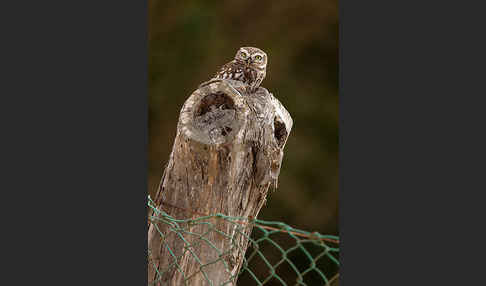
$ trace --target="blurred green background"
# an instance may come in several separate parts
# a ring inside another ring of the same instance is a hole
[[[179,112],[185,100],[197,88],[198,84],[211,78],[222,65],[231,60],[240,46],[254,46],[263,49],[269,56],[267,76],[262,84],[280,100],[292,115],[294,122],[285,150],[285,154],[279,180],[279,189],[269,194],[267,205],[262,210],[258,218],[285,222],[295,227],[327,234],[337,234],[338,229],[338,25],[337,0],[301,1],[169,1],[151,0],[149,8],[149,193],[153,196],[170,153],[175,135]]]
[[[287,143],[277,191],[269,193],[267,204],[260,213],[259,219],[281,221],[297,228],[328,234],[338,235],[338,0],[292,1],[259,1],[255,0],[237,1],[182,1],[178,0],[160,1],[149,0],[149,147],[149,193],[153,197],[172,147],[180,110],[184,102],[200,83],[210,79],[221,66],[232,59],[240,46],[255,46],[265,51],[269,56],[266,79],[261,83],[281,101],[293,117],[294,125]]]

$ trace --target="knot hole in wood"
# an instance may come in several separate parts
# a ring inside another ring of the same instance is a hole
[[[220,91],[208,94],[201,99],[195,109],[194,115],[194,119],[197,127],[205,132],[213,142],[219,142],[225,137],[230,134],[236,129],[235,122],[237,114],[235,104],[232,98],[223,92]]]
[[[282,148],[284,145],[288,136],[288,133],[286,127],[284,123],[278,115],[274,117],[274,135],[276,140],[279,147],[280,148]]]

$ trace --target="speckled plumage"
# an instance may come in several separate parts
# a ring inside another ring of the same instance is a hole
[[[267,57],[266,53],[257,48],[251,47],[243,47],[238,50],[235,56],[234,60],[222,66],[222,67],[216,74],[214,78],[217,79],[231,79],[241,81],[247,84],[251,92],[254,92],[259,87],[266,75]]]

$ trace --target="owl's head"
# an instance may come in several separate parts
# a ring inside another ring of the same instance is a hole
[[[257,48],[253,47],[241,47],[236,54],[235,59],[236,60],[240,61],[245,62],[260,69],[265,69],[267,64],[267,58],[268,60],[267,54],[263,51]]]

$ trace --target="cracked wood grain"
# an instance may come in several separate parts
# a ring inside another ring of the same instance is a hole
[[[184,103],[180,114],[176,136],[171,154],[154,201],[157,207],[177,219],[197,218],[201,214],[212,214],[221,213],[229,216],[250,217],[256,218],[266,199],[267,193],[271,185],[276,188],[283,156],[283,150],[293,123],[291,116],[279,101],[262,86],[255,93],[248,94],[243,83],[230,80],[214,80],[199,86]],[[218,253],[194,235],[183,237],[191,244],[196,243],[188,251],[180,237],[170,230],[167,224],[150,223],[148,233],[148,247],[152,257],[148,270],[149,285],[167,285],[171,286],[188,285],[209,285],[202,272],[215,286],[231,280],[228,285],[236,285],[235,278],[240,269],[248,243],[245,235],[250,236],[251,227],[246,228],[244,235],[235,232],[235,226],[223,220],[214,219],[212,222],[218,230],[233,236],[236,248],[229,239],[213,231],[204,237],[225,253],[221,260]],[[202,234],[208,231],[208,225],[192,225],[189,231]],[[167,248],[168,246],[178,258],[177,262],[179,269],[173,264],[174,260]],[[203,265],[219,259],[217,263],[202,267],[194,256],[195,254]],[[170,269],[159,278],[156,270],[160,271]]]

